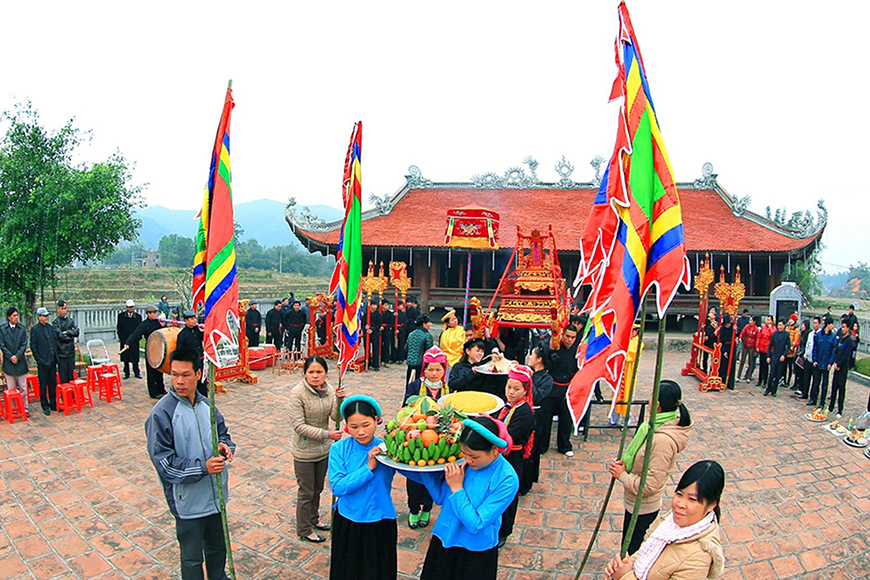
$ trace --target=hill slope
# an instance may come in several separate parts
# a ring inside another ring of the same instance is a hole
[[[234,205],[235,219],[245,231],[240,240],[245,241],[254,239],[265,247],[293,244],[299,245],[298,241],[290,232],[284,217],[284,203],[273,200],[263,199]],[[194,239],[196,232],[195,210],[174,210],[159,206],[152,206],[139,211],[135,215],[142,220],[142,226],[139,231],[139,239],[148,249],[156,250],[160,239],[166,235],[175,234]],[[313,213],[327,221],[339,220],[343,214],[339,209],[324,205],[310,205],[309,207]]]

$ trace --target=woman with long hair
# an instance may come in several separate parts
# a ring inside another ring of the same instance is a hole
[[[341,439],[342,432],[334,428],[333,422],[339,420],[338,399],[344,397],[344,389],[334,389],[327,381],[328,365],[321,356],[310,356],[303,365],[303,379],[290,391],[290,418],[293,431],[290,446],[294,461],[294,470],[299,490],[296,511],[296,532],[301,539],[315,543],[325,542],[325,538],[315,533],[315,529],[325,531],[331,529],[328,524],[320,522],[319,515],[320,495],[323,490],[328,466],[329,449],[333,442]]]
[[[644,489],[640,489],[641,471],[646,451],[646,440],[649,434],[648,422],[642,423],[619,461],[611,462],[608,469],[611,475],[623,485],[625,510],[623,532],[624,541],[638,494],[642,496],[638,519],[629,544],[628,554],[633,554],[640,546],[647,530],[657,517],[662,504],[665,484],[675,465],[676,457],[687,445],[692,425],[690,414],[681,401],[682,393],[678,384],[670,380],[661,380],[658,401],[650,401],[650,405],[657,404],[657,414],[648,471]]]
[[[720,503],[725,481],[725,475],[722,466],[715,461],[705,460],[693,464],[681,477],[671,502],[671,512],[662,518],[635,555],[622,558],[618,555],[606,566],[605,573],[607,580],[664,580],[672,578],[706,580],[719,578],[724,570],[724,554],[721,546],[720,517]]]

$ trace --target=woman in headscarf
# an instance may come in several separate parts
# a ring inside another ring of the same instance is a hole
[[[553,387],[553,379],[546,369],[546,362],[549,357],[547,346],[540,344],[533,348],[529,356],[529,365],[534,372],[532,376],[532,391],[533,409],[535,417],[535,433],[545,428],[543,415],[540,411],[540,402],[549,395]],[[532,447],[531,455],[524,461],[524,471],[520,481],[519,495],[525,495],[530,491],[533,484],[538,482],[540,466],[540,447],[536,444]]]

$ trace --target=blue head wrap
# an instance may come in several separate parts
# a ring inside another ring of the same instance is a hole
[[[371,396],[357,394],[359,395],[353,395],[344,400],[340,408],[340,413],[346,420],[345,411],[348,405],[354,402],[361,401],[367,403],[372,406],[378,417],[382,417],[382,412],[379,403]]]
[[[480,423],[471,419],[465,419],[462,425],[466,428],[470,428],[482,436],[491,443],[498,449],[505,449],[509,444],[503,439],[499,437]]]

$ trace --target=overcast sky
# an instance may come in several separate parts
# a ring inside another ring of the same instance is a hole
[[[227,80],[232,77],[236,104],[231,131],[234,198],[237,203],[263,198],[340,206],[341,169],[353,122],[363,119],[363,195],[394,193],[412,163],[434,181],[466,181],[475,173],[504,171],[530,154],[539,161],[538,176],[545,181],[556,181],[554,166],[563,154],[575,165],[574,180],[588,181],[593,174],[589,159],[612,153],[617,105],[606,103],[614,76],[613,44],[617,23],[616,1],[575,2],[307,2],[303,3],[125,2],[6,3],[0,26],[0,110],[30,98],[48,126],[57,127],[73,115],[79,127],[93,130],[93,139],[82,159],[101,160],[117,148],[136,164],[135,181],[147,184],[146,204],[193,209],[199,204]],[[665,143],[678,181],[693,181],[710,160],[721,183],[731,194],[752,196],[751,209],[763,214],[766,205],[809,210],[823,197],[830,212],[823,261],[828,272],[868,259],[868,183],[858,175],[866,172],[870,125],[865,102],[868,84],[858,65],[866,49],[861,28],[870,15],[867,1],[831,3],[629,1]],[[431,211],[443,211],[434,199]]]

